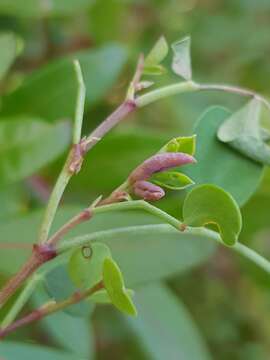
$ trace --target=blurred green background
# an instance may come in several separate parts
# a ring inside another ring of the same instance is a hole
[[[0,162],[4,165],[5,147],[1,134],[9,135],[1,126],[1,122],[12,117],[26,120],[40,118],[46,122],[36,130],[40,158],[46,158],[43,163],[34,159],[27,173],[21,168],[16,175],[5,176],[4,166],[0,166],[0,238],[5,224],[20,218],[44,205],[61,166],[70,137],[70,126],[60,121],[72,119],[75,101],[74,77],[69,59],[78,57],[82,65],[87,89],[86,109],[83,132],[87,134],[92,129],[122,101],[140,51],[147,53],[162,33],[170,43],[189,33],[192,37],[192,57],[194,76],[197,81],[235,84],[250,88],[268,96],[270,72],[270,1],[266,0],[80,0],[0,0],[0,32],[13,32],[18,36],[23,49],[10,70],[1,81]],[[168,279],[167,284],[190,313],[213,359],[226,360],[266,360],[270,358],[270,306],[269,279],[251,264],[220,248],[214,256],[198,267]],[[242,98],[217,92],[170,97],[143,109],[119,126],[87,156],[83,170],[71,183],[62,202],[67,205],[74,204],[84,207],[99,194],[107,194],[123,181],[131,169],[157,150],[171,137],[191,134],[195,121],[208,106],[218,104],[234,110],[244,103]],[[163,328],[163,321],[156,324],[154,313],[152,325],[138,332],[138,324],[131,325],[111,307],[98,307],[94,315],[94,340],[85,340],[96,352],[96,359],[165,359],[155,348],[164,334],[155,334],[155,326]],[[244,227],[240,240],[257,250],[266,257],[270,257],[269,235],[270,231],[269,215],[270,205],[269,174],[266,170],[262,184],[256,193],[243,208]],[[12,339],[29,343],[69,349],[54,334],[50,324],[36,324],[18,332]],[[181,194],[171,192],[159,205],[175,216],[180,217]],[[179,329],[170,313],[171,305],[168,299],[168,305],[159,304],[165,318],[164,329]],[[157,85],[168,82],[176,78],[169,73],[155,80]],[[0,257],[12,256],[21,250],[6,250],[2,247]],[[169,360],[179,359],[196,360],[196,357],[185,358],[179,353],[173,351]],[[83,327],[74,346],[80,349],[84,331]],[[160,289],[154,289],[151,294],[158,303]],[[22,128],[18,138],[31,135]],[[183,333],[189,332],[183,319]],[[57,125],[59,133],[49,133]],[[1,271],[1,284],[7,276]],[[32,359],[30,352],[25,358]],[[82,359],[77,354],[74,359]],[[0,57],[4,56],[1,48]]]

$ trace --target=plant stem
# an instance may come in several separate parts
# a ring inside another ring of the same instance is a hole
[[[64,309],[69,306],[77,303],[81,301],[90,296],[96,292],[104,288],[102,280],[91,288],[83,292],[77,292],[68,298],[62,301],[57,303],[53,301],[48,303],[41,307],[33,311],[27,315],[11,324],[5,327],[0,330],[0,338],[4,338],[7,335],[20,327],[41,319],[44,317]]]
[[[72,153],[71,151],[63,167],[50,196],[48,204],[46,208],[42,223],[40,228],[39,237],[39,243],[46,243],[55,215],[63,194],[67,185],[73,174],[68,169]]]
[[[247,97],[257,97],[270,111],[270,102],[266,98],[251,90],[242,88],[235,86],[223,84],[201,84],[191,81],[181,82],[169,85],[156,89],[138,97],[136,100],[136,104],[139,108],[147,105],[163,98],[174,95],[182,93],[194,92],[199,91],[221,91]]]
[[[179,227],[182,223],[177,219],[165,212],[158,208],[143,200],[137,200],[133,201],[130,201],[111,204],[98,207],[94,208],[92,213],[97,214],[102,213],[110,211],[133,210],[143,210],[163,220],[164,220],[164,222],[169,224],[178,229],[179,229]]]
[[[13,322],[19,312],[24,305],[26,303],[33,292],[35,288],[37,283],[38,283],[44,278],[40,275],[35,273],[29,280],[18,297],[8,313],[1,323],[1,328],[5,328],[6,327]]]
[[[86,90],[85,85],[83,79],[81,68],[79,63],[77,59],[74,62],[74,69],[75,69],[78,86],[77,101],[76,99],[75,116],[73,134],[73,144],[77,144],[80,142],[81,136],[81,132],[83,119],[84,109]]]
[[[65,252],[75,247],[86,245],[93,241],[106,241],[106,239],[111,237],[113,233],[116,237],[118,234],[130,232],[135,232],[138,237],[143,236],[150,233],[157,233],[162,234],[164,231],[165,235],[169,230],[168,224],[153,224],[151,225],[145,225],[131,226],[109,230],[99,231],[98,232],[76,237],[72,239],[67,240],[60,244],[58,250],[60,253]],[[253,250],[240,243],[236,243],[235,245],[229,247],[224,244],[221,239],[218,233],[208,229],[204,228],[193,228],[187,227],[184,232],[189,235],[194,235],[210,239],[208,240],[213,240],[229,249],[230,249],[253,262],[259,267],[269,274],[270,274],[270,262],[257,253]],[[174,227],[179,231],[182,223],[175,218],[175,223]],[[183,232],[179,233],[180,238]]]
[[[129,114],[134,111],[135,111],[136,107],[135,101],[131,100],[126,100],[106,119],[89,135],[85,141],[87,144],[86,151],[88,151],[95,146],[96,143],[103,137],[114,127]]]
[[[56,256],[56,252],[48,246],[44,245],[34,245],[33,248],[32,254],[19,271],[12,277],[8,281],[1,290],[0,295],[0,309],[5,303],[25,281],[28,278],[44,263],[52,259]]]
[[[192,81],[189,81],[185,82],[181,82],[165,86],[151,91],[145,94],[140,96],[135,100],[136,104],[139,108],[143,107],[160,99],[177,94],[183,93],[194,92],[200,90],[200,86],[194,82]]]
[[[71,219],[60,228],[46,243],[54,248],[58,241],[69,231],[78,225],[88,220],[92,217],[92,209],[88,208],[82,211]]]

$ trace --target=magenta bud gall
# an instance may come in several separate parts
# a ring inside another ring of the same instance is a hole
[[[172,168],[188,164],[194,163],[197,161],[191,155],[184,153],[177,153],[170,152],[166,153],[157,154],[153,156],[146,160],[140,165],[130,174],[129,178],[129,182],[132,184],[138,181],[145,180],[149,179],[154,173],[161,172],[166,170]]]
[[[133,190],[134,194],[141,198],[145,200],[152,201],[156,201],[162,198],[165,194],[164,190],[160,187],[149,182],[145,181],[138,181],[134,183]]]

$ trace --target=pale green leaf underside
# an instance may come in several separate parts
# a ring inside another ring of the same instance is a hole
[[[270,165],[270,147],[264,142],[264,138],[268,135],[265,130],[261,129],[260,124],[261,103],[258,99],[254,98],[247,103],[246,105],[236,112],[231,115],[220,127],[217,134],[219,140],[226,143],[244,155],[263,164]]]
[[[233,245],[236,243],[242,227],[242,220],[241,213],[237,204],[230,194],[215,185],[206,184],[204,185],[200,185],[192,189],[185,199],[183,206],[183,219],[185,224],[191,226],[198,227],[214,223],[218,227],[222,241],[227,245]]]
[[[172,44],[172,49],[174,54],[173,57],[172,68],[174,72],[178,75],[182,77],[186,80],[191,80],[192,78],[191,56],[190,54],[191,38],[188,36]]]
[[[256,190],[261,180],[263,172],[263,166],[236,151],[227,145],[219,141],[216,134],[219,128],[232,113],[223,108],[219,107],[211,107],[201,116],[195,127],[194,131],[197,135],[197,146],[195,157],[198,163],[185,166],[182,171],[186,174],[197,184],[214,184],[222,188],[230,193],[238,203],[239,205],[243,205],[251,196]]]

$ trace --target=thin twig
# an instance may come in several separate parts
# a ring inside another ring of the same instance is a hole
[[[91,288],[83,292],[78,292],[74,293],[68,298],[62,301],[57,303],[52,301],[37,309],[20,319],[14,322],[10,325],[0,330],[0,339],[3,338],[15,330],[25,325],[27,325],[33,322],[41,319],[60,310],[62,310],[71,305],[76,304],[90,296],[96,292],[104,288],[103,282],[101,281]]]
[[[86,208],[78,214],[71,219],[65,224],[49,239],[48,238],[47,244],[53,247],[55,247],[55,246],[60,239],[68,232],[75,227],[83,222],[87,221],[91,218],[93,213],[92,212],[91,208]]]

